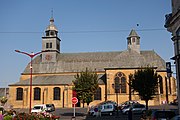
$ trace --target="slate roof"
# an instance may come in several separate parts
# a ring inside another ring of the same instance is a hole
[[[92,70],[101,71],[105,71],[104,68],[134,68],[141,67],[149,65],[153,67],[157,67],[157,70],[165,70],[165,61],[154,51],[153,50],[149,51],[140,51],[140,53],[135,52],[137,51],[130,50],[126,50],[124,51],[104,52],[97,52],[77,53],[59,53],[57,57],[57,62],[43,63],[41,62],[42,58],[41,54],[35,58],[32,63],[33,63],[33,73],[58,73],[79,72],[83,71],[87,68]],[[39,76],[33,77],[33,85],[57,85],[72,84],[72,80],[74,80],[74,76],[72,75],[53,75],[48,76]],[[11,86],[16,86],[21,85],[28,86],[29,84],[29,79],[25,80],[21,80],[18,82],[14,84],[8,85]],[[104,84],[105,82],[105,75],[98,76],[100,77],[99,84]],[[29,63],[22,74],[29,74],[30,72],[29,65]]]
[[[126,51],[108,52],[97,52],[77,53],[62,53],[58,54],[57,58],[57,62],[43,63],[41,61],[41,55],[37,56],[33,61],[33,73],[53,73],[72,72],[79,72],[83,71],[87,68],[93,70],[100,71],[104,71],[104,68],[130,68],[141,67],[149,65],[155,67],[159,70],[165,70],[165,61],[154,51],[141,51],[140,54],[132,50],[124,50]],[[29,64],[25,69],[23,73],[24,74],[30,73]]]
[[[128,37],[128,38],[132,37],[136,37],[140,38],[134,29],[132,29]]]
[[[48,86],[63,85],[71,85],[73,80],[75,80],[74,76],[72,75],[54,75],[52,76],[39,76],[33,77],[32,81],[32,85],[35,86]],[[8,85],[11,86],[29,86],[29,79],[25,80],[21,80],[18,82],[14,84]],[[104,84],[104,75],[98,75],[99,78],[98,83],[100,84]]]

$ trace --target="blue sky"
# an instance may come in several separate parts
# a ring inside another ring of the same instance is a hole
[[[49,20],[51,16],[51,11],[53,8],[53,16],[55,20],[55,24],[59,31],[59,36],[61,40],[61,52],[65,53],[90,52],[122,51],[127,49],[127,38],[131,29],[136,29],[138,34],[141,38],[141,50],[154,50],[166,61],[170,61],[170,58],[174,55],[173,45],[171,38],[171,34],[164,29],[165,14],[170,13],[171,11],[171,0],[100,0],[0,0],[0,39],[1,45],[0,50],[1,58],[0,67],[1,65],[0,74],[0,87],[7,87],[8,84],[18,82],[21,74],[30,60],[27,56],[15,53],[14,50],[17,49],[27,52],[39,52],[42,48],[42,37],[45,29],[49,24]]]

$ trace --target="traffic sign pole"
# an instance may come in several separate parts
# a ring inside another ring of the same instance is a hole
[[[72,103],[74,106],[74,113],[73,117],[75,118],[75,106],[78,102],[78,99],[75,97],[72,98]]]
[[[74,105],[74,118],[75,116],[75,103]]]

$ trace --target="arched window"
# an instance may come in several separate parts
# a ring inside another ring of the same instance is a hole
[[[35,87],[37,88],[34,88],[34,100],[41,100],[41,89],[39,87]]]
[[[121,79],[121,88],[120,86],[121,90],[121,93],[126,93],[126,80],[125,76],[122,76]]]
[[[163,81],[161,76],[159,76],[159,84],[160,90],[160,94],[163,94]]]
[[[94,95],[94,100],[101,100],[101,88],[99,86],[98,89],[97,89],[95,94]]]
[[[53,91],[54,95],[53,93],[53,99],[56,100],[60,100],[60,96],[61,90],[59,87],[56,87],[53,89],[54,93]]]
[[[16,91],[16,100],[23,100],[23,88],[17,88]]]
[[[119,93],[126,93],[126,78],[124,73],[120,72],[118,72],[115,76],[114,81],[114,85],[115,83],[114,87],[116,91],[114,92]],[[116,89],[116,86],[118,88],[119,86],[119,89]]]

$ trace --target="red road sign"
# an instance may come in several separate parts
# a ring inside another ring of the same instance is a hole
[[[78,99],[75,97],[72,98],[72,103],[75,104],[79,103],[78,102]]]

